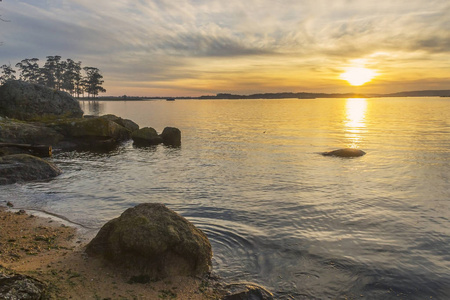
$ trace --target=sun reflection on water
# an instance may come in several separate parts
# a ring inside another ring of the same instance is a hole
[[[367,107],[367,99],[363,98],[348,98],[346,104],[346,118],[344,122],[345,128],[345,135],[348,141],[347,146],[351,148],[356,148],[361,141],[361,134],[366,126],[365,119]]]

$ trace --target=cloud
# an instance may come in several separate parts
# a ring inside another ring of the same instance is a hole
[[[380,60],[389,61],[391,66],[401,65],[402,61],[414,57],[417,68],[423,65],[424,60],[433,57],[431,64],[437,65],[449,60],[450,40],[450,5],[447,0],[334,0],[271,0],[229,0],[225,2],[217,0],[126,0],[120,1],[92,0],[50,0],[44,1],[19,0],[0,3],[0,14],[11,22],[1,22],[0,41],[4,41],[0,54],[0,63],[10,62],[14,63],[24,58],[37,57],[43,59],[48,55],[61,55],[99,68],[103,71],[106,81],[157,83],[177,82],[183,78],[199,81],[201,87],[205,79],[199,72],[231,85],[230,79],[218,79],[222,75],[231,79],[233,72],[250,72],[247,78],[261,77],[257,80],[270,80],[270,75],[279,72],[312,78],[330,78],[336,75],[342,65],[356,58],[369,58],[381,68]],[[285,76],[273,75],[271,86],[287,81]],[[388,53],[382,57],[374,57],[373,53]],[[302,69],[300,73],[289,68]]]

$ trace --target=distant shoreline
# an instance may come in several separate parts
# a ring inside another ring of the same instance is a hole
[[[241,95],[224,93],[220,93],[216,95],[205,95],[197,97],[186,97],[182,96],[178,97],[155,97],[147,96],[143,97],[139,96],[102,96],[95,98],[77,98],[78,100],[83,101],[139,101],[162,100],[172,99],[187,100],[215,100],[213,99],[222,100],[229,100],[236,99],[234,100],[259,99],[305,99],[328,98],[375,98],[398,97],[450,97],[450,90],[424,90],[420,91],[407,91],[395,93],[383,94],[370,94],[348,93],[307,93],[303,92],[295,93],[290,92],[278,93],[266,93],[246,95]]]

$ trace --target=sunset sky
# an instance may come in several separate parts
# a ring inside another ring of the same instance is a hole
[[[64,59],[70,58],[100,69],[104,77],[107,95],[168,96],[192,96],[221,93],[249,94],[263,92],[347,92],[380,93],[430,89],[450,89],[450,2],[446,0],[231,0],[224,1],[208,0],[124,0],[120,1],[92,0],[3,0],[0,4],[0,16],[5,22],[0,22],[0,64],[15,64],[25,58],[39,58],[42,65],[49,55],[60,55]],[[358,87],[352,86],[341,74],[356,68],[374,76],[372,80]]]

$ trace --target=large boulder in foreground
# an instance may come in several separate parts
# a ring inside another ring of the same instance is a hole
[[[340,149],[332,151],[322,153],[323,156],[331,156],[347,158],[358,157],[362,156],[366,154],[365,152],[359,149],[351,148],[343,148],[345,149]]]
[[[65,92],[55,90],[41,85],[28,83],[20,81],[8,81],[0,87],[0,115],[21,120],[31,120],[40,119],[48,117],[73,117],[75,118],[83,116],[83,112],[80,107],[78,101]]]
[[[0,157],[0,185],[5,184],[9,184],[17,182],[22,182],[36,180],[43,180],[58,176],[62,171],[52,163],[40,158],[26,154],[15,154],[13,155],[8,155]]]
[[[202,276],[210,271],[212,254],[210,242],[204,233],[183,217],[162,204],[146,203],[128,209],[119,217],[110,221],[103,226],[97,235],[87,246],[86,251],[88,255],[103,257],[117,265],[124,267],[135,276],[144,276],[151,280],[161,279],[170,276]]]

